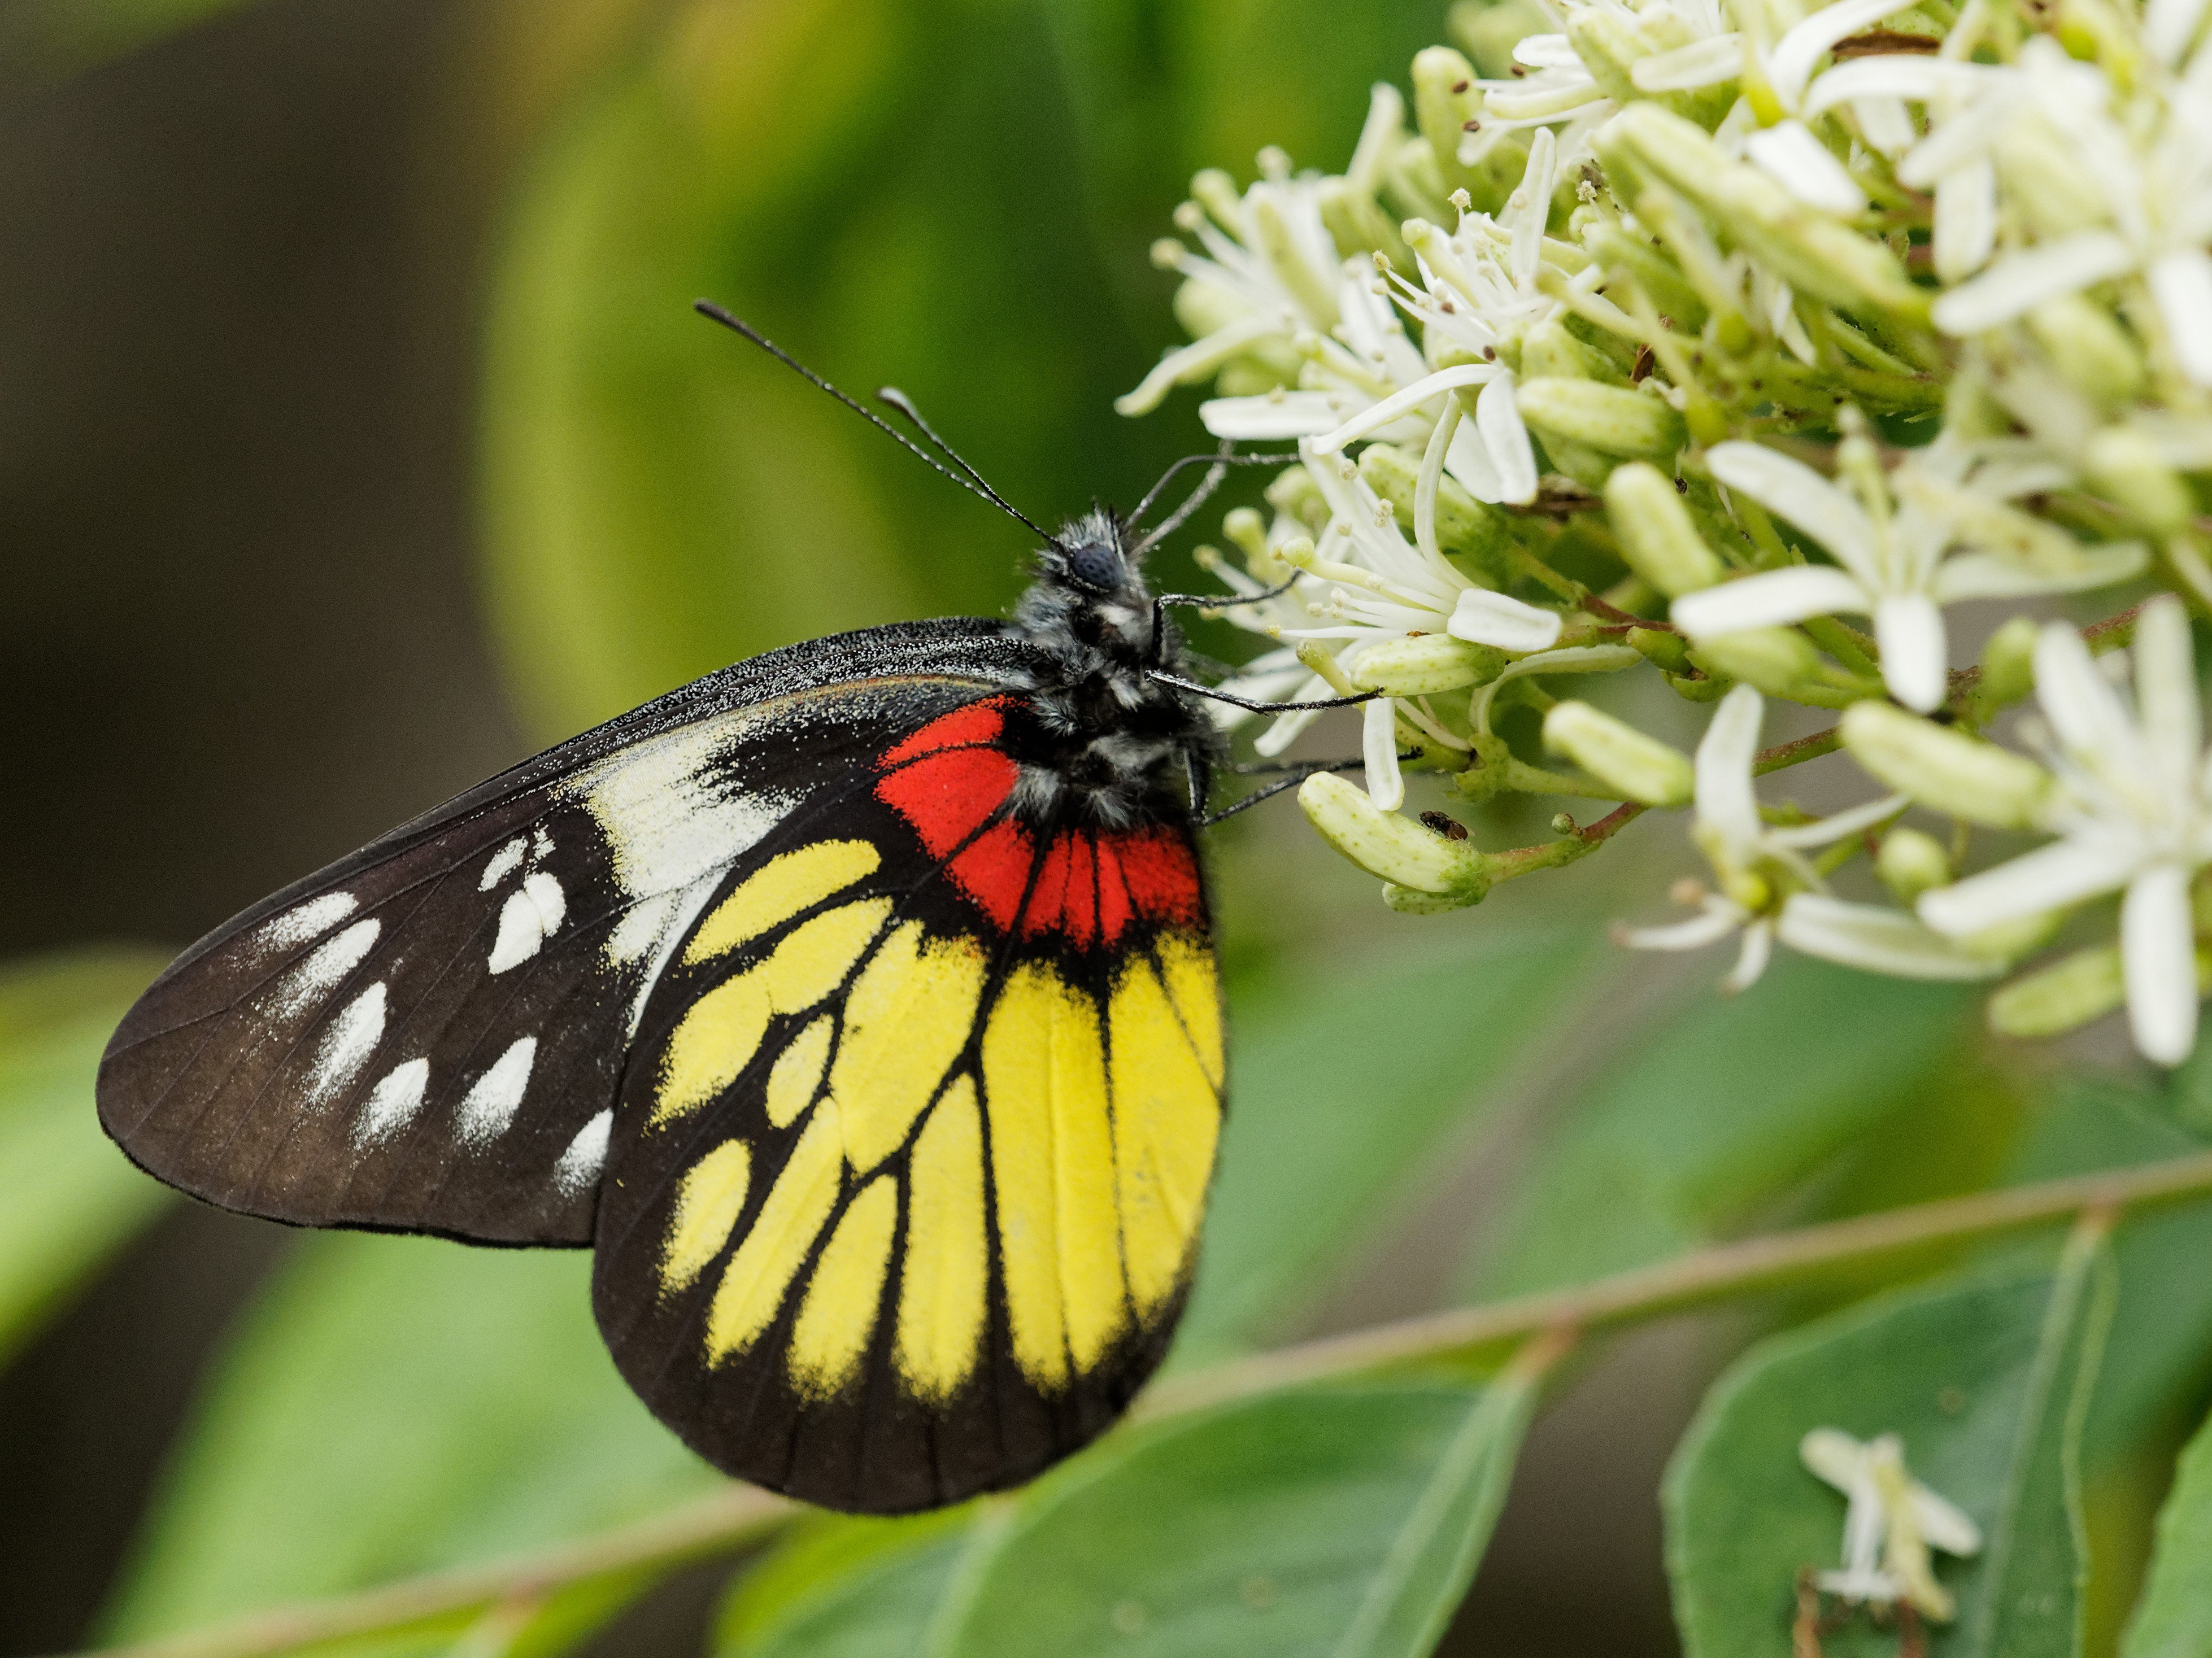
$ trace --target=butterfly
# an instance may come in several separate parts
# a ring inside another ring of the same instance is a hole
[[[1188,1295],[1224,1107],[1224,1014],[1197,830],[1219,743],[1169,627],[1123,521],[1097,510],[1048,536],[1013,619],[901,623],[793,645],[720,671],[523,762],[248,909],[179,957],[127,1014],[106,1049],[97,1083],[101,1122],[131,1159],[160,1179],[221,1206],[295,1224],[427,1233],[483,1244],[591,1247],[592,1312],[619,1371],[655,1414],[718,1468],[816,1504],[866,1513],[921,1509],[1024,1480],[1109,1426],[1159,1362]],[[885,394],[999,506],[1014,512],[894,393]]]

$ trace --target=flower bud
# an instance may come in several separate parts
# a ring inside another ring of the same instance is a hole
[[[1303,464],[1286,467],[1265,488],[1265,498],[1279,512],[1307,526],[1316,536],[1324,531],[1330,519],[1331,510],[1324,495]]]
[[[2095,434],[2084,453],[2084,469],[2093,483],[2111,497],[2146,529],[2164,536],[2183,528],[2195,510],[2191,494],[2149,437],[2125,428],[2112,427]]]
[[[1522,339],[1520,373],[1531,379],[1556,376],[1589,380],[1615,380],[1623,378],[1602,352],[1577,338],[1562,323],[1554,319],[1543,320],[1529,329]]]
[[[1378,691],[1393,697],[1411,697],[1448,691],[1488,683],[1501,672],[1510,659],[1504,652],[1488,646],[1467,642],[1442,633],[1382,641],[1361,649],[1350,669],[1351,683],[1360,691]]]
[[[1548,376],[1523,380],[1515,387],[1515,402],[1524,422],[1542,432],[1612,455],[1673,456],[1686,440],[1681,416],[1660,398],[1638,391],[1590,380]]]
[[[2027,314],[2028,329],[2060,374],[2081,391],[2118,403],[2133,398],[2142,389],[2146,367],[2133,341],[2107,310],[2075,294],[2065,294],[2043,302]]]
[[[1691,760],[1678,750],[1581,701],[1557,702],[1544,717],[1543,735],[1547,748],[1568,756],[1620,798],[1660,807],[1687,805],[1694,792],[1694,775]]]
[[[1672,675],[1681,675],[1690,671],[1687,645],[1680,633],[1638,627],[1630,629],[1626,637],[1626,642],[1660,669]]]
[[[1650,55],[1650,48],[1637,37],[1633,15],[1623,9],[1618,15],[1599,7],[1577,8],[1569,13],[1566,29],[1567,40],[1605,95],[1625,106],[1640,96],[1629,76],[1632,65],[1639,58]]]
[[[1699,534],[1672,482],[1658,468],[1638,461],[1616,468],[1603,486],[1607,516],[1624,556],[1634,572],[1669,598],[1717,584],[1724,573],[1724,565]]]
[[[1895,827],[1883,837],[1875,861],[1875,872],[1891,891],[1909,907],[1917,902],[1922,893],[1949,884],[1954,878],[1949,859],[1943,846],[1933,837],[1911,828]]]
[[[1731,239],[1800,291],[1849,311],[1875,307],[1918,321],[1927,318],[1930,296],[1913,285],[1887,247],[1791,196],[1778,182],[1753,166],[1733,161],[1701,128],[1647,100],[1628,105],[1601,131],[1596,141],[1608,173],[1613,173],[1617,154],[1632,173],[1640,167],[1689,198]]]
[[[1692,661],[1710,674],[1746,683],[1767,694],[1789,699],[1819,676],[1821,665],[1818,652],[1802,635],[1784,627],[1759,627],[1719,635],[1700,642],[1691,654]]]
[[[1320,772],[1306,779],[1297,792],[1301,808],[1320,835],[1343,856],[1376,878],[1427,895],[1455,897],[1462,903],[1478,902],[1490,884],[1484,856],[1468,842],[1452,841],[1410,818],[1376,808],[1367,793],[1333,774]]]
[[[1470,186],[1474,180],[1455,158],[1466,121],[1480,117],[1483,100],[1475,69],[1461,53],[1447,46],[1432,46],[1416,54],[1412,64],[1412,76],[1415,123],[1428,143],[1447,190]]]
[[[2040,631],[2036,623],[2026,616],[2014,616],[1996,631],[1984,646],[1982,660],[1983,677],[1978,693],[1984,706],[1992,709],[2010,706],[2028,695],[2034,687],[2033,651]]]
[[[1987,1009],[1988,1025],[1998,1034],[2023,1037],[2046,1036],[2070,1030],[2119,1007],[2126,994],[2118,946],[2106,945],[2084,950],[2001,987],[1991,996]]]
[[[2052,786],[2051,775],[2033,761],[1884,702],[1867,700],[1846,710],[1841,726],[1844,744],[1864,768],[1880,780],[1928,806],[1991,827],[2027,829],[2036,826]]]

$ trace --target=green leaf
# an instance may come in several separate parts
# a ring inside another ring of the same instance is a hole
[[[927,1521],[832,1521],[787,1540],[732,1598],[720,1658],[928,1658],[1098,1653],[1142,1658],[1241,1651],[1349,1658],[1409,1658],[1432,1647],[1465,1592],[1502,1503],[1536,1393],[1534,1381],[1510,1372],[1484,1388],[1399,1384],[1297,1389],[1220,1407],[1185,1419],[1121,1430],[1013,1497],[981,1505],[956,1531]]]
[[[1955,988],[1881,978],[1793,957],[1778,961],[1752,992],[1725,1000],[1704,993],[1685,1008],[1667,1010],[1627,1042],[1627,1056],[1605,1071],[1560,1117],[1565,1127],[1520,1181],[1500,1239],[1486,1247],[1473,1288],[1489,1297],[1577,1282],[1670,1255],[1727,1234],[1895,1113],[1929,1108],[1930,1082],[1954,1054],[1972,996]]]
[[[2079,1441],[2109,1318],[2112,1257],[2102,1242],[2070,1246],[2058,1270],[2020,1266],[1945,1280],[1869,1302],[1755,1345],[1716,1383],[1669,1467],[1662,1491],[1676,1612],[1688,1658],[1759,1658],[1787,1649],[1795,1582],[1801,1569],[1836,1564],[1846,1509],[1843,1498],[1800,1465],[1798,1442],[1812,1428],[1838,1427],[1863,1440],[1887,1431],[1901,1435],[1910,1473],[1960,1508],[1983,1529],[1984,1549],[1969,1562],[1938,1557],[1938,1576],[1958,1597],[1956,1622],[1933,1628],[1930,1650],[1940,1658],[2060,1658],[2080,1650],[2086,1557],[2078,1481]],[[1861,1620],[1822,1638],[1827,1658],[1893,1654],[1898,1635]]]
[[[159,956],[135,950],[87,950],[19,963],[0,972],[0,1353],[2,1364],[109,1254],[152,1218],[169,1196],[167,1189],[135,1169],[100,1130],[93,1092],[99,1059],[115,1025],[162,963]]]
[[[1550,932],[1466,932],[1444,943],[1399,950],[1370,962],[1335,962],[1273,986],[1242,987],[1233,998],[1230,1110],[1195,1288],[1174,1354],[1177,1365],[1206,1362],[1286,1336],[1373,1247],[1401,1224],[1411,1198],[1510,1088],[1517,1066],[1527,1064],[1577,1004],[1565,993],[1594,969],[1601,944],[1594,930],[1572,926]]]
[[[714,1477],[647,1414],[612,1370],[589,1315],[587,1257],[580,1252],[477,1250],[434,1240],[330,1233],[307,1237],[254,1307],[201,1399],[107,1625],[115,1637],[142,1638],[217,1621],[276,1603],[356,1589],[416,1572],[536,1548],[655,1511],[712,1485]]]
[[[2147,1582],[2121,1647],[2122,1658],[2203,1658],[2212,1652],[2212,1421],[2194,1436],[2179,1460],[2173,1485],[2159,1516],[2156,1543]]]
[[[1164,1655],[1262,1649],[1274,1655],[1413,1655],[1428,1650],[1457,1604],[1492,1529],[1534,1398],[1529,1382],[1501,1381],[1489,1388],[1376,1387],[1289,1391],[1179,1422],[1119,1435],[1025,1492],[990,1544],[956,1579],[929,1650],[973,1658],[1038,1653]]]
[[[975,1544],[977,1510],[972,1505],[937,1514],[892,1520],[823,1516],[798,1527],[742,1579],[721,1613],[714,1649],[725,1658],[905,1658],[916,1654],[963,1558]]]

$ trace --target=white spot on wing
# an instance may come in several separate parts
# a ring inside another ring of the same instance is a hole
[[[381,931],[381,923],[374,917],[363,920],[322,944],[278,981],[271,995],[271,1011],[279,1017],[295,1017],[319,1001],[349,975],[371,951]]]
[[[510,894],[502,908],[498,932],[488,961],[489,971],[495,976],[534,957],[544,938],[556,930],[565,914],[565,896],[556,877],[539,870],[527,876],[517,891]]]
[[[526,843],[524,837],[518,835],[503,845],[488,862],[480,878],[479,892],[488,892],[519,867],[525,855]]]
[[[373,1054],[382,1036],[386,1017],[386,986],[380,980],[358,994],[337,1017],[327,1031],[313,1061],[306,1091],[310,1102],[326,1098],[351,1083]]]
[[[356,1148],[385,1139],[409,1122],[420,1109],[425,1094],[429,1069],[427,1059],[416,1058],[396,1067],[380,1080],[366,1101],[355,1127],[353,1139]]]
[[[553,849],[553,844],[548,829],[541,825],[534,829],[532,839],[532,855],[535,859],[541,861],[550,855]]]
[[[258,947],[271,950],[297,946],[321,935],[357,909],[359,901],[350,893],[339,891],[323,894],[265,923],[255,935],[254,943]]]
[[[729,864],[768,834],[797,803],[799,796],[723,793],[709,781],[718,754],[751,719],[711,720],[640,744],[584,774],[574,786],[607,839],[617,883],[633,905],[607,938],[603,950],[608,965],[618,970],[643,969],[634,992],[627,1034],[634,1035],[650,991],[683,935],[704,906]]]
[[[610,1137],[612,1114],[611,1109],[602,1109],[581,1128],[556,1163],[554,1178],[560,1190],[571,1194],[580,1191],[597,1180],[603,1168]]]
[[[536,1036],[525,1036],[514,1042],[476,1083],[460,1105],[456,1123],[457,1134],[465,1144],[479,1147],[507,1130],[520,1104],[531,1075],[538,1044]]]

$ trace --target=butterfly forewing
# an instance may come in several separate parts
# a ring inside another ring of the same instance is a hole
[[[880,1512],[930,1506],[1021,1479],[1101,1431],[1158,1363],[1185,1296],[1221,1118],[1219,994],[1193,844],[1181,823],[1108,829],[1015,806],[1037,721],[1019,695],[999,694],[944,713],[920,703],[833,802],[788,812],[723,878],[649,995],[624,1084],[599,1216],[594,1304],[617,1363],[653,1407],[718,1466],[814,1502]]]
[[[796,808],[817,811],[884,747],[884,723],[974,700],[1007,671],[1009,647],[989,624],[942,623],[824,640],[741,665],[544,754],[249,911],[179,957],[126,1017],[104,1058],[98,1091],[103,1123],[135,1160],[163,1179],[225,1206],[296,1223],[423,1230],[498,1242],[588,1243],[623,1069],[650,988],[732,865]],[[860,680],[824,714],[819,685]]]

